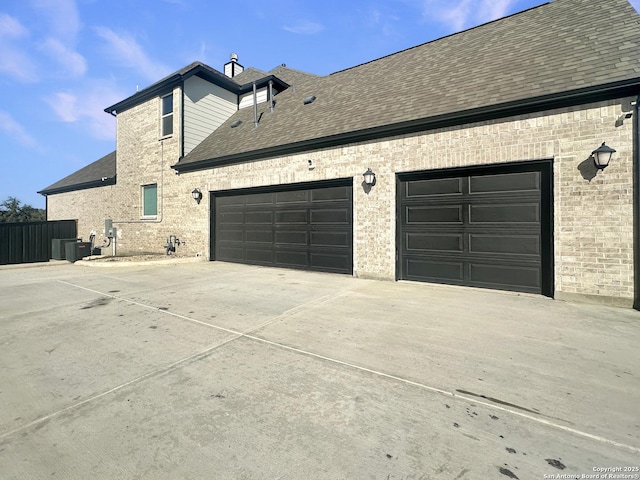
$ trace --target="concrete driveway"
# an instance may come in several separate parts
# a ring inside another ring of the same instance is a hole
[[[609,307],[571,304],[540,297],[415,283],[370,281],[343,276],[209,262],[170,265],[132,265],[101,268],[67,264],[0,269],[0,477],[8,479],[446,479],[640,478],[640,312]]]

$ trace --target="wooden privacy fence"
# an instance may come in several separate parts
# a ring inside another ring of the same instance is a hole
[[[47,262],[51,258],[52,250],[52,238],[75,238],[77,234],[77,220],[60,220],[58,221],[29,222],[19,223],[0,223],[0,265],[39,262]]]

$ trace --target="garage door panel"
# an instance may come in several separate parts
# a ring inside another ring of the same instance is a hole
[[[239,211],[240,212],[226,212],[221,214],[218,219],[220,224],[225,225],[244,225],[244,216],[243,212]]]
[[[511,235],[507,234],[501,235],[481,235],[471,234],[469,237],[469,249],[470,253],[477,253],[484,254],[489,253],[531,255],[539,256],[541,254],[540,243],[540,239],[538,235]]]
[[[351,201],[352,187],[337,187],[329,189],[319,189],[311,190],[310,199],[312,203],[330,201]]]
[[[326,246],[348,247],[351,243],[351,236],[346,232],[311,232],[311,241],[313,245]]]
[[[278,245],[288,244],[293,245],[302,245],[306,246],[308,244],[309,238],[308,231],[275,231],[275,244]]]
[[[244,230],[237,230],[227,229],[220,232],[218,239],[222,242],[227,241],[235,242],[233,241],[242,241],[244,237]]]
[[[304,251],[294,251],[283,250],[275,252],[275,262],[273,263],[283,266],[288,266],[302,268],[308,265],[308,252]]]
[[[489,223],[532,223],[539,224],[540,220],[540,203],[530,203],[528,204],[517,204],[495,205],[486,204],[474,205],[469,205],[469,222],[472,224]]]
[[[351,253],[338,254],[336,253],[312,252],[310,254],[310,264],[316,269],[322,270],[324,271],[339,272],[349,268],[351,263]]]
[[[245,249],[245,255],[243,261],[250,263],[254,263],[258,264],[269,265],[273,263],[273,251],[269,248],[249,248],[251,247]]]
[[[452,283],[459,283],[463,281],[464,277],[464,266],[463,262],[454,260],[446,261],[435,259],[405,258],[405,263],[406,279],[411,280],[416,280]]]
[[[248,229],[245,231],[244,240],[248,242],[266,243],[271,244],[273,241],[273,234],[272,230],[258,229]],[[238,241],[237,237],[235,240]],[[224,235],[224,232],[221,233]]]
[[[239,196],[238,200],[242,199],[245,205],[269,205],[273,204],[274,200],[273,193],[258,193],[256,194]],[[234,198],[232,197],[226,197],[229,198]]]
[[[538,292],[541,288],[540,279],[540,268],[536,266],[529,266],[501,265],[477,263],[470,263],[470,281],[474,284],[479,286],[482,284],[491,286],[495,288],[500,288],[517,286],[522,291]]]
[[[540,172],[524,172],[522,173],[516,173],[474,176],[469,176],[469,194],[505,192],[537,192],[540,188]]]
[[[244,249],[238,247],[226,245],[219,245],[219,255],[223,256],[231,261],[244,261]]]
[[[349,225],[351,222],[351,211],[347,208],[335,208],[333,209],[314,209],[310,210],[311,219],[311,223],[316,224],[334,224]]]
[[[552,257],[552,205],[551,162],[541,161],[527,164],[479,167],[439,172],[418,172],[401,176],[398,185],[398,277],[404,279],[494,288],[551,295],[552,291],[551,261]]]
[[[447,223],[462,224],[463,220],[463,205],[444,205],[442,206],[407,206],[405,212],[406,224],[422,224]]]
[[[218,206],[223,207],[244,206],[245,202],[244,196],[233,196],[229,197],[220,197],[217,201]]]
[[[213,193],[212,236],[212,258],[225,261],[326,271],[351,274],[353,261],[352,192],[351,181],[345,181],[343,185],[317,184],[311,188],[295,188],[291,186],[275,187],[271,192],[246,190],[237,194],[233,192],[224,192],[218,196]]]
[[[307,210],[286,210],[284,211],[279,211],[275,213],[276,224],[279,225],[304,224],[307,224],[309,216]]]
[[[307,202],[308,198],[308,191],[301,190],[303,191],[295,191],[275,192],[275,200],[277,204],[305,203]]]
[[[428,196],[455,195],[461,195],[463,192],[463,184],[460,178],[446,178],[444,179],[436,179],[412,181],[407,183],[407,198]]]
[[[244,221],[244,223],[255,224],[269,224],[273,223],[273,213],[270,211],[246,211]]]
[[[463,234],[454,234],[422,233],[406,233],[405,243],[406,242],[407,251],[423,251],[427,252],[438,251],[459,252],[463,251]]]

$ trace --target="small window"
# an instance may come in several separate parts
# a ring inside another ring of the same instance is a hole
[[[142,186],[142,198],[143,202],[142,209],[143,216],[157,216],[157,184],[148,185]]]
[[[161,128],[161,137],[172,135],[173,131],[173,94],[169,94],[169,95],[162,97]]]

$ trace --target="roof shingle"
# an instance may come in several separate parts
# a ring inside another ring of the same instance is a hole
[[[68,191],[111,185],[115,184],[116,174],[116,152],[114,151],[96,161],[38,192],[39,193],[45,195],[67,192]]]
[[[205,161],[210,168],[212,160],[239,157],[252,152],[269,152],[282,145],[291,145],[323,138],[329,139],[420,119],[437,118],[467,111],[543,97],[620,82],[640,85],[640,17],[626,0],[556,0],[541,6],[323,77],[297,76],[296,88],[278,94],[276,111],[270,114],[264,104],[260,106],[264,112],[259,128],[253,128],[253,109],[240,110],[173,167],[179,170]],[[313,94],[318,99],[310,105],[303,105],[302,99]],[[231,129],[228,125],[238,119],[243,120],[242,127]]]

